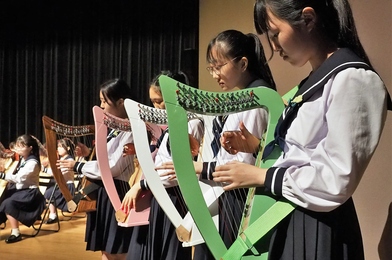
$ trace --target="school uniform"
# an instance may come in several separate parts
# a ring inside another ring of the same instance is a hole
[[[53,192],[53,189],[55,189],[53,197],[51,203],[55,202],[56,207],[61,210],[64,211],[68,211],[67,202],[61,192],[58,188],[57,186],[53,185],[45,190],[44,196],[46,200],[49,200]],[[68,189],[69,190],[72,197],[75,193],[74,174],[74,172],[72,171],[67,171],[62,169],[62,173]],[[64,160],[74,160],[72,156],[68,155]]]
[[[0,223],[4,223],[7,219],[6,214],[10,215],[26,226],[32,226],[36,220],[40,219],[42,213],[45,207],[45,199],[39,189],[39,176],[40,170],[39,159],[32,155],[30,155],[27,159],[22,159],[15,173],[16,174],[10,173],[5,174],[5,180],[15,185],[8,185],[9,188],[4,192],[5,199],[0,205]]]
[[[276,130],[281,141],[276,141],[283,149],[283,154],[267,172],[264,191],[274,196],[283,197],[297,205],[295,210],[279,223],[273,234],[269,252],[269,259],[353,259],[357,260],[364,259],[363,247],[361,233],[352,197],[377,146],[386,118],[387,91],[380,77],[371,68],[350,66],[340,71],[327,74],[335,67],[335,63],[339,65],[345,62],[360,61],[358,57],[347,49],[340,49],[299,85],[299,91],[296,95],[307,99],[297,103],[293,102],[286,108]],[[316,88],[326,75],[330,76]],[[307,96],[311,89],[315,89],[313,95]]]
[[[214,161],[203,163],[203,171],[200,178],[212,180],[212,174],[215,170],[216,166],[225,164],[234,160],[254,165],[256,160],[256,156],[250,153],[246,153],[240,152],[234,155],[228,153],[225,149],[221,147],[219,139],[222,133],[226,131],[239,130],[239,125],[241,121],[252,134],[261,139],[267,127],[268,119],[268,113],[265,109],[259,108],[228,115],[227,118],[215,118],[213,124],[213,134],[216,135],[211,144],[211,149],[215,151],[214,156]],[[238,229],[240,225],[247,196],[248,189],[237,189],[224,192],[219,198],[219,232],[226,246],[229,247],[236,240],[238,233]],[[214,259],[212,255],[205,244],[195,246],[195,260]],[[263,86],[268,86],[264,80],[259,79],[252,82],[247,88]]]
[[[86,233],[85,238],[86,246],[86,250],[97,251],[104,251],[113,254],[118,254],[127,253],[133,229],[132,227],[120,227],[115,217],[115,211],[111,203],[107,193],[103,185],[100,174],[97,161],[89,161],[85,162],[75,162],[74,171],[84,175],[92,182],[98,185],[98,187],[91,196],[96,197],[96,211],[87,213]],[[108,159],[114,181],[120,200],[122,200],[130,187],[128,182],[134,171],[133,155],[123,156],[123,146],[129,143],[133,143],[132,133],[128,132],[121,132],[114,134],[111,132],[108,137],[107,149],[109,157]]]
[[[182,260],[192,259],[192,247],[184,247],[177,237],[175,227],[167,216],[154,197],[152,196],[150,208],[149,225],[135,227],[134,231],[128,252],[127,259],[130,260],[140,259],[147,260],[153,259]],[[160,178],[171,200],[182,217],[184,217],[188,211],[180,191],[177,180],[167,180],[167,178]],[[159,147],[155,157],[155,165],[159,167],[162,163],[172,161],[170,149],[169,132],[168,128],[163,134],[159,141]],[[204,127],[202,121],[194,119],[188,122],[189,133],[200,143],[203,137],[204,131]],[[134,252],[141,252],[139,255]]]

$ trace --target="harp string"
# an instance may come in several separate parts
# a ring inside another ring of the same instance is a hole
[[[152,128],[151,124],[159,125],[165,129],[160,136],[157,141],[161,142],[157,148],[158,150],[154,159],[156,165],[170,161],[171,161],[170,140],[170,131],[167,127],[167,114],[165,110],[161,109],[157,109],[140,104],[139,105],[139,115],[140,119],[146,122],[147,129]],[[164,187],[167,188],[171,188],[175,194],[178,200],[178,204],[180,208],[179,212],[182,218],[188,211],[188,209],[185,202],[181,192],[176,181],[168,181],[173,183],[172,184],[168,183],[170,187]],[[196,132],[196,129],[191,129],[192,125],[190,125],[190,133]],[[192,118],[196,119],[195,115],[190,115],[190,119]],[[166,157],[163,155],[166,151]],[[164,183],[166,181],[161,178]],[[158,176],[160,174],[157,172]],[[163,149],[163,151],[159,149]]]
[[[121,132],[131,132],[132,130],[129,121],[125,119],[121,119],[110,114],[104,111],[104,123],[108,129],[108,135],[107,144],[112,138],[116,138]],[[133,157],[126,153],[125,149],[127,148],[123,147],[123,158],[118,165],[120,166],[120,171],[119,175],[124,176],[123,178],[124,180],[128,176],[130,171],[134,168],[134,161]],[[129,190],[129,183],[121,182],[121,189],[125,190]],[[118,147],[114,148],[118,150]]]
[[[226,243],[230,245],[234,242],[240,228],[241,216],[238,214],[243,211],[244,206],[242,202],[246,202],[247,193],[245,189],[240,189],[227,192],[222,192],[224,184],[215,182],[214,185],[222,187],[220,192],[216,192],[216,188],[212,190],[214,194],[215,199],[218,200],[219,218],[219,232],[226,237]],[[220,140],[215,138],[213,131],[213,126],[214,120],[219,120],[218,117],[224,118],[218,123],[221,123],[221,131],[219,132],[219,136],[225,131],[238,131],[238,125],[241,120],[238,113],[225,114],[227,110],[221,110],[219,106],[222,106],[223,103],[230,104],[234,102],[233,100],[220,100],[213,96],[205,98],[201,102],[206,103],[211,109],[217,113],[211,121],[212,121],[211,127],[205,130],[205,135],[209,136],[205,140],[213,140],[210,142],[205,142],[206,149],[211,149],[212,142],[215,142],[215,146],[220,147]],[[222,148],[220,148],[215,158],[206,158],[202,155],[202,161],[207,162],[216,161],[216,166],[224,164],[229,161],[237,160],[238,161],[245,161],[238,155],[230,155],[227,151]],[[245,160],[248,163],[253,163],[253,161]],[[243,143],[235,145],[238,148]],[[226,126],[226,122],[231,124]],[[232,209],[237,207],[237,210]]]
[[[57,160],[60,159],[57,149],[60,140],[63,140],[67,144],[66,149],[68,154],[76,161],[89,160],[89,157],[92,157],[94,153],[94,137],[95,129],[93,125],[71,126],[54,120],[46,116],[43,116],[43,121],[45,133],[45,138],[46,140],[45,145],[40,145],[44,157],[46,149],[46,155],[49,161],[50,169],[59,187],[59,188],[66,200],[68,205],[68,211],[73,212],[77,210],[77,206],[73,199],[73,194],[70,193],[66,184],[63,174],[70,171],[74,174],[72,169],[58,169]],[[77,180],[79,184],[74,187],[78,187],[81,180]],[[82,176],[77,177],[77,179]]]
[[[280,103],[281,99],[276,92],[266,88],[248,89],[234,92],[226,93],[207,92],[193,89],[185,85],[183,85],[167,77],[161,76],[159,80],[162,86],[163,94],[167,109],[169,118],[169,124],[174,121],[171,117],[176,118],[181,117],[184,113],[179,109],[179,105],[187,111],[198,112],[205,114],[216,115],[225,111],[224,114],[235,112],[247,111],[253,108],[265,108],[268,113],[268,127],[266,133],[266,140],[270,141],[273,136],[273,130],[284,106]],[[195,181],[187,176],[178,174],[178,177],[181,189],[185,195],[194,197],[193,202],[188,204],[193,213],[193,215],[199,226],[208,246],[215,257],[219,259],[227,250],[226,246],[221,239],[217,233],[212,232],[212,221],[205,221],[206,209],[196,203],[200,198],[200,193],[192,187]],[[186,158],[182,155],[181,148],[182,144],[178,141],[173,148],[173,157],[176,171],[191,167],[189,163],[185,161]],[[180,126],[173,134],[185,138],[181,133],[184,129]],[[268,110],[266,104],[273,110]],[[218,99],[219,104],[213,99]],[[268,163],[273,159],[268,158]],[[276,152],[273,156],[279,156]]]
[[[178,85],[180,89],[177,93],[177,100],[183,107],[190,111],[200,112],[208,114],[215,114],[217,119],[220,115],[224,119],[221,132],[219,134],[220,136],[227,125],[225,122],[236,122],[236,125],[231,125],[228,130],[238,130],[239,123],[244,120],[239,118],[239,113],[228,113],[234,107],[242,106],[245,108],[250,105],[251,102],[254,102],[252,93],[239,95],[233,92],[229,93],[204,93],[196,91],[191,88],[181,88],[181,84]],[[226,231],[230,245],[234,241],[239,230],[241,219],[241,217],[235,217],[235,213],[230,205],[231,203],[230,196],[234,195],[237,206],[241,210],[243,207],[240,202],[245,202],[247,197],[246,190],[242,189],[232,191],[229,193],[215,194],[215,197],[223,203],[218,203],[220,212],[223,212],[222,216],[226,214],[228,217],[220,221]],[[224,156],[228,154],[224,149],[220,149],[217,157],[215,158],[217,163],[216,165],[221,165],[229,161],[236,160],[242,161],[237,155],[232,156],[225,160]],[[212,142],[216,142],[215,145],[220,147],[219,140],[211,136]],[[211,129],[207,129],[205,135],[212,135]],[[244,161],[248,163],[254,164],[255,160]],[[261,139],[261,133],[255,135]],[[223,187],[221,183],[217,183],[215,184]],[[224,209],[222,205],[226,206]],[[218,156],[222,154],[223,156]]]
[[[119,118],[104,111],[97,106],[93,108],[94,118],[97,130],[97,157],[98,163],[102,176],[102,180],[111,202],[116,213],[116,217],[119,226],[127,227],[132,226],[146,225],[148,222],[150,194],[146,193],[142,194],[138,209],[140,210],[132,209],[128,212],[120,206],[124,194],[129,191],[130,187],[129,181],[135,170],[134,163],[134,155],[127,153],[124,147],[133,146],[133,139],[131,129],[130,120]],[[104,140],[109,128],[110,130],[107,140]]]
[[[9,150],[13,148],[7,149],[5,148],[1,142],[0,143],[0,169],[6,173],[14,173],[19,163],[19,158],[15,151]],[[7,189],[8,182],[6,180],[0,179],[0,205],[3,199],[3,195]]]
[[[56,151],[56,155],[58,160],[72,160],[78,162],[85,162],[89,160],[92,155],[94,147],[94,134],[75,136],[64,135],[60,133],[56,135],[57,142]],[[69,174],[68,178],[72,178],[75,186],[75,193],[80,192],[80,190],[86,187],[87,183],[87,179],[82,175],[76,173],[71,169],[60,168],[60,172],[64,178],[66,174]],[[62,156],[58,153],[59,146],[63,146],[64,149],[66,149],[66,154]],[[78,207],[76,211],[82,209]],[[72,194],[73,196],[76,194]]]
[[[152,161],[155,161],[155,165],[171,161],[170,142],[167,133],[168,129],[167,128],[167,115],[165,110],[153,108],[130,100],[125,101],[127,111],[130,118],[135,124],[139,121],[146,125],[146,129],[148,130],[158,126],[164,126],[164,130],[160,137],[157,137],[158,141],[159,149]],[[163,198],[165,196],[156,196],[157,201],[168,216],[172,223],[177,229],[181,224],[179,219],[175,216],[173,214],[169,208],[177,210],[180,218],[184,217],[188,210],[180,190],[176,181],[169,181],[162,179],[157,171],[150,169],[151,173],[147,170],[147,180],[153,193],[162,194],[161,192],[167,192],[169,189],[165,189],[163,183],[170,188],[171,192],[177,199],[177,208],[166,193],[167,199]],[[198,122],[202,122],[193,114],[189,114],[189,120],[195,119],[199,121],[193,121],[188,130],[193,137],[199,135],[198,141],[199,143],[201,138],[200,127],[198,129]],[[177,232],[180,241],[186,241],[186,234]],[[139,139],[136,135],[143,135],[143,133],[136,131],[135,133],[135,138]],[[137,148],[136,150],[139,156],[144,156],[139,154],[142,150],[141,148]],[[148,168],[145,161],[143,167]],[[157,184],[159,189],[154,188]],[[172,205],[168,207],[167,203]],[[149,178],[149,173],[152,174]],[[196,127],[193,130],[192,127]]]

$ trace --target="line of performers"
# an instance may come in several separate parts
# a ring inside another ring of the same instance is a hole
[[[219,222],[217,228],[227,248],[236,239],[247,193],[248,187],[261,187],[267,195],[285,198],[297,206],[275,229],[268,249],[269,259],[364,259],[362,238],[352,196],[378,144],[390,103],[390,98],[384,84],[371,65],[357,35],[350,7],[347,1],[296,1],[296,5],[279,0],[279,5],[267,0],[257,0],[254,9],[256,31],[267,34],[271,50],[279,53],[283,60],[299,67],[309,62],[312,67],[312,73],[299,84],[299,91],[288,104],[278,126],[276,143],[282,147],[284,153],[270,169],[262,169],[254,166],[257,152],[268,122],[268,110],[263,108],[214,118],[209,129],[202,120],[190,121],[188,131],[192,145],[192,153],[195,157],[194,166],[198,177],[226,184],[224,194],[219,199]],[[130,227],[119,226],[114,209],[102,181],[96,160],[76,160],[66,154],[70,144],[59,142],[57,167],[62,170],[70,190],[74,191],[73,180],[74,173],[82,175],[95,185],[96,210],[87,213],[86,234],[86,250],[102,251],[102,259],[215,259],[210,249],[213,245],[199,244],[192,247],[183,247],[174,226],[153,196],[150,205],[149,225]],[[207,69],[224,92],[263,86],[277,90],[258,35],[242,33],[236,30],[228,30],[220,33],[210,41],[207,50]],[[0,222],[9,221],[12,231],[6,242],[11,243],[21,240],[17,222],[30,226],[38,219],[45,206],[45,198],[38,189],[41,166],[38,141],[30,135],[22,135],[16,139],[14,150],[21,159],[14,175],[0,168],[0,178],[15,184],[13,189],[9,189],[0,205]],[[116,189],[122,203],[122,209],[127,212],[134,208],[142,192],[149,189],[149,183],[145,179],[129,182],[135,170],[132,132],[109,132],[107,139],[108,160]],[[157,170],[166,172],[160,176],[172,201],[183,218],[188,211],[177,186],[171,153],[169,129],[163,128],[162,133],[151,146]],[[106,112],[120,118],[127,119],[124,100],[133,98],[133,91],[123,79],[112,79],[100,85],[100,107]],[[165,109],[165,103],[157,76],[148,87],[151,101],[155,108]],[[187,84],[186,74],[167,72],[161,73]],[[209,150],[212,155],[207,161],[200,160],[202,150]],[[47,223],[58,222],[52,210]],[[60,200],[56,207],[66,210]],[[345,63],[362,65],[351,65],[339,70]],[[207,135],[211,135],[210,144],[206,144]]]

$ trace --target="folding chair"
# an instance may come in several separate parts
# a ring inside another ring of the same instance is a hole
[[[56,203],[54,199],[54,196],[55,192],[58,188],[58,187],[57,183],[56,183],[45,208],[43,216],[41,214],[41,219],[39,224],[37,228],[35,223],[32,226],[34,230],[34,234],[28,236],[33,237],[37,236],[40,231],[47,231],[58,232],[60,229],[60,221],[57,221],[57,228],[55,229],[43,229],[42,226],[45,222],[46,216],[50,215],[49,214],[49,208],[50,204],[54,204],[55,208],[56,207]],[[40,187],[46,187],[50,186],[50,181],[50,177],[40,175]],[[56,215],[57,219],[59,219],[57,209],[56,211]]]

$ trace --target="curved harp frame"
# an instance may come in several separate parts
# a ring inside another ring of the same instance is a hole
[[[93,111],[96,133],[95,131],[96,140],[95,144],[96,148],[96,155],[102,181],[116,213],[116,217],[119,226],[125,227],[145,225],[149,223],[148,221],[150,209],[150,202],[151,194],[148,192],[142,192],[140,196],[142,198],[137,202],[139,203],[138,210],[132,209],[128,214],[121,209],[121,202],[115,186],[108,159],[107,140],[108,128],[116,130],[130,132],[132,129],[129,120],[116,117],[115,116],[105,112],[99,106],[94,106]]]
[[[14,173],[19,163],[19,160],[16,160],[14,152],[8,153],[7,154],[8,157],[0,157],[0,165],[4,168],[4,172],[7,173]],[[8,181],[1,179],[0,180],[0,203],[1,203],[3,198],[2,197],[7,186],[8,182]]]
[[[189,111],[209,115],[224,115],[256,108],[266,108],[269,114],[268,125],[263,146],[274,139],[274,130],[284,107],[282,99],[277,92],[268,88],[260,87],[224,93],[198,90],[178,82],[166,76],[161,76],[159,80],[167,111],[170,131],[168,135],[177,137],[171,139],[171,146],[173,161],[179,185],[187,205],[198,228],[211,252],[216,259],[267,259],[270,230],[295,208],[292,204],[284,200],[277,202],[270,197],[256,194],[256,188],[249,189],[248,196],[239,235],[230,248],[226,247],[213,223],[199,187],[195,184],[198,182],[192,161],[189,144],[186,140],[186,112]],[[281,154],[280,148],[276,146],[272,153],[265,159],[261,161],[262,149],[258,154],[256,165],[263,168],[269,168]]]
[[[168,126],[166,110],[150,107],[129,99],[126,99],[124,103],[130,121],[133,129],[134,141],[137,157],[142,168],[149,187],[155,198],[176,229],[177,236],[180,241],[183,242],[183,246],[192,246],[197,244],[204,243],[204,241],[197,230],[195,230],[193,219],[189,213],[183,218],[177,210],[169,196],[160,178],[159,174],[155,169],[155,165],[150,151],[147,130],[162,126]],[[201,119],[200,116],[193,113],[187,113],[187,121],[195,119]],[[155,136],[157,140],[160,136]]]
[[[57,168],[56,164],[58,159],[57,156],[57,135],[62,135],[65,137],[78,137],[90,135],[93,136],[95,132],[94,125],[72,126],[61,123],[54,120],[47,116],[43,116],[42,119],[44,128],[46,143],[46,147],[49,164],[52,170],[54,179],[58,185],[59,189],[67,202],[68,212],[75,212],[77,209],[77,203],[73,199],[72,195],[68,189],[66,182],[60,169]]]

